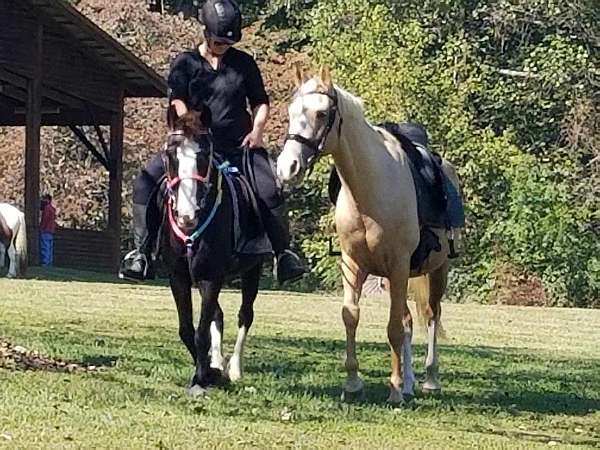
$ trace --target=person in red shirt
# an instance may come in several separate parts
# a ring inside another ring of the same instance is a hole
[[[52,197],[48,193],[42,196],[40,207],[41,213],[39,232],[40,262],[43,267],[51,266],[53,263],[54,243],[53,242],[56,229],[56,212],[55,208],[52,204]]]

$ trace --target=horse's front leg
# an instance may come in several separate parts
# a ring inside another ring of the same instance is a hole
[[[179,324],[179,334],[180,338],[186,347],[190,354],[194,363],[196,360],[196,349],[194,341],[193,310],[191,294],[191,283],[189,275],[186,271],[171,273],[170,280],[170,285],[177,309]]]
[[[217,303],[213,319],[210,325],[210,337],[211,347],[210,352],[211,358],[210,367],[218,370],[222,372],[224,371],[224,358],[222,350],[224,319],[223,311],[218,302]]]
[[[238,332],[233,354],[228,365],[228,378],[232,381],[237,381],[241,379],[243,375],[243,355],[246,339],[254,318],[253,304],[257,296],[261,270],[261,263],[242,275],[242,303],[238,315]]]
[[[222,285],[222,280],[215,280],[211,281],[202,281],[198,284],[201,297],[201,306],[199,322],[195,333],[196,361],[196,368],[195,379],[198,385],[203,388],[209,385],[216,383],[220,377],[221,371],[217,369],[210,369],[209,350],[211,343],[210,328],[214,318],[218,305],[218,298]]]
[[[359,366],[356,354],[356,330],[358,326],[360,314],[359,301],[363,284],[367,276],[349,256],[343,254],[342,259],[342,273],[344,293],[344,298],[342,312],[342,316],[346,330],[346,353],[345,366],[347,373],[347,378],[344,384],[341,397],[343,401],[364,397],[364,384],[358,373]]]

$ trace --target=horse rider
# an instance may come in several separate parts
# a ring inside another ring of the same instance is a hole
[[[269,100],[259,68],[251,55],[234,47],[242,38],[240,9],[234,0],[206,0],[199,14],[203,27],[203,42],[194,49],[182,52],[173,61],[168,78],[170,92],[169,104],[180,117],[190,110],[201,111],[208,106],[212,120],[211,130],[216,153],[241,170],[244,148],[248,149],[248,156],[253,173],[257,198],[263,223],[275,254],[275,276],[279,283],[300,278],[305,270],[300,258],[290,250],[290,237],[283,194],[273,169],[274,165],[264,147],[263,134],[269,114]],[[147,219],[147,209],[155,188],[165,171],[161,157],[157,154],[136,178],[133,191],[133,220],[135,249],[125,256],[119,272],[119,277],[140,280],[154,278],[151,253],[156,236],[148,232]],[[168,139],[178,139],[173,135]]]

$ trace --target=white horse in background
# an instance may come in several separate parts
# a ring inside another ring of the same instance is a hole
[[[27,240],[25,218],[24,214],[18,209],[10,204],[0,203],[0,267],[4,267],[7,253],[9,260],[9,266],[7,276],[11,278],[24,276],[27,268]]]

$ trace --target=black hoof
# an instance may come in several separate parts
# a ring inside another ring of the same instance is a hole
[[[340,397],[341,401],[348,403],[360,402],[364,401],[366,396],[364,388],[355,392],[351,392],[349,391],[343,390]]]

